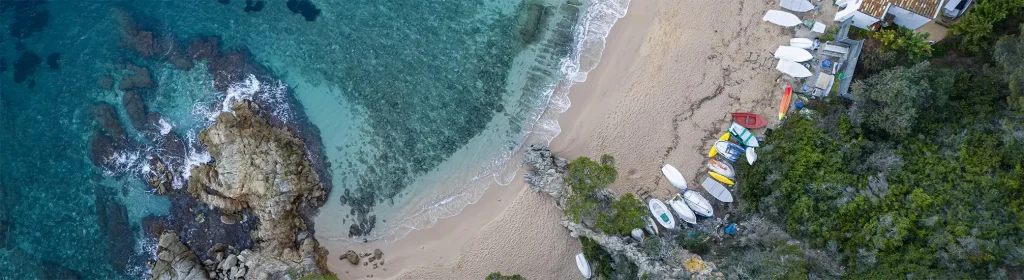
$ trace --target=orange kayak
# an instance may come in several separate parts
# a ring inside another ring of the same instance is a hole
[[[790,104],[792,92],[792,87],[788,84],[783,95],[780,105],[779,114],[779,120],[782,120],[787,112]]]

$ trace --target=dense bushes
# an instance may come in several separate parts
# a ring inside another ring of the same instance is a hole
[[[493,272],[485,277],[485,280],[524,280],[526,279],[518,274],[508,275],[503,275],[499,272]]]
[[[908,68],[900,67],[888,69],[855,83],[854,101],[850,105],[835,101],[813,101],[808,106],[814,113],[795,115],[770,135],[759,153],[759,164],[750,167],[740,166],[741,181],[750,182],[739,194],[748,204],[748,211],[760,213],[784,225],[787,232],[806,239],[815,247],[832,247],[839,253],[848,269],[844,276],[855,279],[902,278],[981,278],[1004,277],[1024,264],[1024,188],[1024,120],[1009,109],[1013,101],[1020,63],[1002,63],[1005,59],[990,61],[981,56],[968,59],[968,63],[992,66],[951,69],[924,63]],[[994,56],[1020,60],[1020,37],[1010,35],[995,45]]]

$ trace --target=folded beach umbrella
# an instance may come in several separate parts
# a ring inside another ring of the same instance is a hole
[[[808,51],[801,48],[789,46],[779,46],[774,54],[775,58],[779,59],[792,61],[797,62],[803,62],[811,59],[814,57]]]
[[[762,20],[786,27],[791,27],[796,26],[802,23],[802,22],[797,16],[790,13],[785,12],[776,10],[768,10]]]
[[[795,78],[799,78],[808,77],[813,74],[805,67],[799,63],[783,59],[781,59],[777,65],[776,69],[782,72]]]
[[[810,2],[806,0],[781,0],[780,6],[786,9],[797,12],[806,12],[810,10],[814,9],[814,5]]]

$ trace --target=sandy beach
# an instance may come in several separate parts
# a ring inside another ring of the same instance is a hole
[[[626,15],[612,29],[599,66],[589,73],[587,81],[573,87],[570,94],[572,105],[559,119],[561,133],[550,145],[558,155],[571,159],[580,156],[596,157],[606,153],[615,156],[620,175],[612,190],[619,193],[633,192],[642,198],[669,196],[673,191],[659,171],[662,164],[669,163],[679,168],[693,187],[704,172],[705,154],[712,140],[724,131],[731,120],[730,112],[746,111],[764,115],[773,126],[782,89],[771,52],[790,37],[790,31],[761,21],[764,11],[776,7],[776,1],[743,2],[703,1],[632,1]],[[573,264],[573,256],[580,252],[580,245],[559,223],[563,215],[548,196],[531,192],[522,180],[522,169],[516,180],[507,186],[493,185],[479,202],[468,206],[459,215],[439,221],[433,228],[414,231],[397,242],[357,244],[324,240],[323,245],[331,252],[329,266],[341,279],[378,278],[411,279],[482,279],[489,273],[520,274],[528,279],[583,279]],[[384,252],[385,263],[379,267],[352,265],[337,258],[347,250],[366,253],[378,248]]]

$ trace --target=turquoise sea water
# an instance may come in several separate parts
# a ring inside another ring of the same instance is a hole
[[[165,158],[176,175],[174,188],[186,183],[188,165],[211,160],[194,138],[231,99],[256,99],[269,108],[283,124],[298,130],[311,146],[312,158],[334,189],[316,219],[316,236],[337,240],[397,239],[413,229],[426,227],[476,201],[490,182],[508,183],[518,166],[520,149],[529,144],[548,142],[559,130],[554,120],[568,105],[567,90],[596,65],[608,29],[625,11],[626,1],[310,1],[320,12],[293,12],[284,1],[251,1],[260,11],[246,11],[246,1],[0,1],[2,71],[0,81],[0,278],[61,278],[73,274],[92,279],[145,277],[145,262],[152,254],[151,220],[159,219],[167,223],[191,223],[188,207],[178,198],[156,194],[145,182],[149,157]],[[208,61],[195,60],[190,70],[178,69],[166,59],[173,50],[160,49],[146,58],[122,40],[125,19],[133,19],[138,29],[153,31],[154,41],[175,41],[182,49],[199,36],[219,36],[221,52],[246,49],[253,73],[232,73],[225,88],[218,90]],[[131,73],[126,63],[149,69],[153,83],[137,90],[148,112],[157,113],[152,132],[136,129],[117,82],[110,91],[100,86],[105,75],[117,81]],[[95,121],[97,112],[110,112],[123,124],[127,140],[94,166],[96,134],[118,138]],[[245,232],[241,224],[224,232]],[[112,110],[99,110],[105,102]]]

